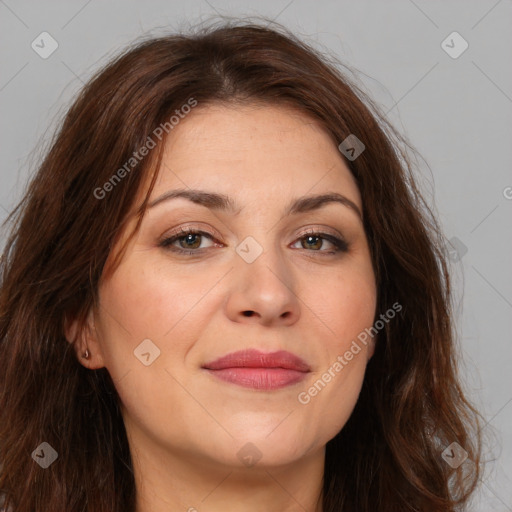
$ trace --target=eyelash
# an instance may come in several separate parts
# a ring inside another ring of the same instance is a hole
[[[189,250],[175,247],[171,245],[175,242],[191,234],[203,236],[213,240],[214,240],[213,234],[199,230],[188,228],[182,228],[179,232],[160,241],[158,245],[163,248],[183,255],[197,255],[204,251],[205,248],[199,249]],[[331,234],[310,230],[302,234],[296,241],[299,241],[310,236],[320,238],[329,241],[334,245],[335,249],[331,251],[320,250],[316,251],[314,250],[309,252],[317,252],[325,256],[348,252],[349,244],[345,241]],[[307,251],[309,249],[303,249]]]

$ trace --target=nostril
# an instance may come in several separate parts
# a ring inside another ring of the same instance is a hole
[[[251,317],[252,316],[254,312],[252,311],[245,311],[244,310],[243,315],[247,317]]]

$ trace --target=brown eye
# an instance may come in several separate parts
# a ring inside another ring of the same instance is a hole
[[[315,252],[330,254],[341,252],[347,252],[348,248],[348,243],[341,239],[326,233],[311,232],[304,235],[295,243],[300,242],[301,248]],[[324,246],[327,242],[327,247]]]
[[[200,247],[201,243],[201,237],[202,235],[195,233],[190,233],[186,235],[177,239],[177,240],[183,248],[188,249],[196,249]]]
[[[202,231],[192,230],[181,230],[180,232],[164,239],[158,244],[159,246],[175,252],[188,254],[199,253],[203,249],[205,249],[209,247],[201,247],[204,238],[213,240],[213,236],[210,234]]]
[[[310,235],[307,236],[301,239],[301,241],[303,248],[308,249],[321,249],[322,245],[323,245],[323,241],[322,237]]]

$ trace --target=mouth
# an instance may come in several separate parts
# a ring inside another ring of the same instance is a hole
[[[257,350],[251,349],[231,353],[203,365],[202,368],[218,379],[240,386],[260,390],[271,390],[278,389],[295,384],[303,380],[311,370],[308,364],[298,356],[286,351],[280,351],[269,353],[264,353]]]

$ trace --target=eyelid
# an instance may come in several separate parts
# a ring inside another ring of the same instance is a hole
[[[191,232],[201,234],[208,236],[217,241],[223,236],[214,229],[209,226],[206,228],[201,227],[201,224],[195,224],[191,223],[191,224],[180,225],[178,228],[165,232],[161,237],[159,241],[163,241],[172,237],[177,236],[181,234],[185,235]]]
[[[197,232],[215,238],[217,242],[222,236],[221,234],[211,227],[206,228],[206,230],[202,229],[199,224],[187,224],[179,226],[179,228],[173,231],[167,232],[161,237],[160,241],[164,240],[181,233],[186,234],[190,232]],[[295,235],[294,241],[306,235],[319,234],[327,234],[339,239],[348,244],[347,240],[345,238],[339,231],[322,225],[309,227]]]
[[[339,239],[346,243],[348,243],[343,235],[338,231],[331,228],[324,226],[315,226],[313,227],[309,227],[302,231],[296,236],[299,238],[303,237],[306,235],[329,235]]]

